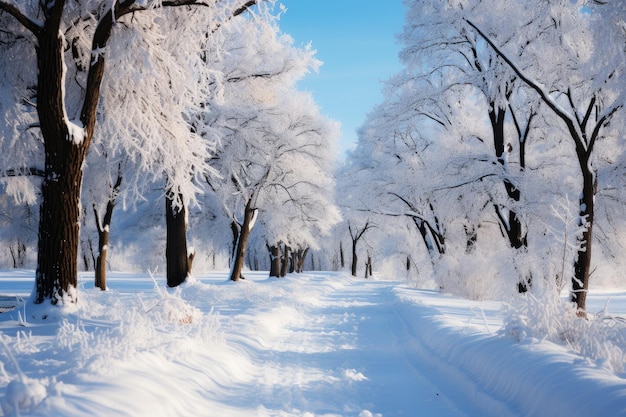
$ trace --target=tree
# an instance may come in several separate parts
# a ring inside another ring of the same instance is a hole
[[[582,179],[582,190],[579,200],[579,225],[584,229],[578,238],[579,248],[574,264],[574,275],[572,279],[572,299],[583,316],[586,306],[586,294],[588,290],[592,250],[595,201],[595,196],[598,184],[592,156],[598,139],[602,137],[602,130],[624,106],[622,95],[623,85],[619,79],[623,65],[623,49],[617,48],[610,50],[614,54],[607,56],[605,49],[601,52],[603,62],[610,62],[609,68],[598,69],[593,67],[599,59],[591,60],[591,65],[579,56],[586,52],[570,45],[564,45],[575,54],[569,61],[578,74],[576,80],[578,84],[573,86],[564,78],[560,78],[552,85],[537,81],[513,59],[489,36],[471,20],[467,20],[468,24],[476,30],[527,86],[538,94],[542,101],[565,125],[574,145]],[[585,16],[581,11],[568,14],[569,18],[575,16],[576,26],[570,21],[555,20],[563,16],[552,16],[559,40],[567,39],[569,29],[579,30],[580,25],[585,25],[595,16]],[[560,3],[563,9],[575,7],[570,3]],[[598,75],[602,81],[599,85],[596,79]],[[597,25],[596,30],[601,31],[601,26]],[[545,73],[547,68],[542,68],[541,72]]]
[[[354,226],[350,223],[348,223],[348,229],[350,234],[352,245],[352,255],[351,272],[352,276],[357,276],[357,267],[358,263],[357,246],[358,243],[366,232],[374,226],[367,220],[363,227]],[[366,279],[367,277],[367,266],[366,268]]]
[[[208,176],[205,181],[211,192],[213,211],[226,218],[233,238],[231,266],[231,279],[239,280],[244,263],[245,251],[254,226],[261,229],[256,240],[259,250],[285,245],[307,247],[316,245],[316,232],[324,233],[337,218],[337,213],[330,198],[333,182],[330,175],[332,150],[331,143],[337,136],[337,125],[321,116],[310,95],[296,90],[295,83],[307,72],[317,68],[318,62],[309,48],[294,48],[290,37],[281,36],[272,19],[266,19],[263,24],[255,26],[232,25],[231,32],[224,32],[220,47],[233,52],[226,59],[212,64],[223,74],[218,86],[222,100],[209,102],[199,118],[219,136],[219,144],[210,164],[219,174],[218,178]]]
[[[25,61],[31,63],[30,74],[37,77],[29,81],[36,87],[33,96],[37,112],[37,118],[42,140],[44,177],[41,187],[42,198],[40,211],[38,253],[34,298],[35,304],[48,300],[53,304],[76,301],[77,269],[77,255],[79,239],[80,198],[84,162],[95,130],[100,91],[105,74],[105,62],[112,34],[120,21],[137,32],[153,30],[127,17],[135,17],[139,14],[153,14],[161,7],[185,6],[203,3],[188,0],[148,3],[131,0],[115,2],[110,6],[94,1],[81,4],[58,0],[34,1],[19,5],[10,0],[1,0],[0,6],[3,22],[8,21],[7,15],[13,19],[4,35],[14,39],[27,37],[32,47],[25,52]],[[233,15],[240,13],[255,2],[241,0],[228,4],[227,9]],[[75,72],[72,79],[67,77],[68,68]],[[159,25],[154,17],[149,23]]]
[[[119,170],[114,183],[109,183],[110,189],[109,198],[107,202],[104,214],[101,219],[96,203],[92,205],[98,234],[98,253],[94,267],[95,271],[95,286],[102,290],[106,290],[106,265],[109,241],[109,236],[113,212],[116,205],[118,196],[122,183],[123,175]]]
[[[451,122],[458,123],[449,110],[440,100],[443,91],[451,90],[459,94],[481,94],[485,97],[484,109],[488,116],[491,138],[485,137],[480,139],[493,143],[491,150],[500,169],[500,177],[506,194],[501,196],[501,192],[491,193],[493,206],[506,242],[520,254],[527,252],[528,242],[528,228],[524,220],[524,213],[518,213],[522,195],[519,178],[525,173],[525,154],[533,119],[537,113],[536,106],[526,101],[514,107],[515,95],[519,95],[518,81],[515,73],[489,48],[484,48],[480,38],[473,32],[465,29],[462,17],[471,14],[487,21],[501,19],[500,13],[515,17],[516,21],[534,22],[536,11],[525,3],[503,5],[477,0],[462,5],[434,1],[410,2],[407,13],[410,17],[402,35],[405,46],[401,55],[408,68],[403,76],[396,77],[395,83],[413,83],[417,80],[422,80],[432,86],[412,100],[419,106],[416,110],[444,127]],[[528,289],[531,279],[527,271],[519,271],[520,279],[518,286],[520,293]],[[509,25],[506,40],[511,43],[519,41],[511,29],[516,25]],[[533,34],[523,32],[525,42],[531,42]],[[515,124],[515,133],[506,124]],[[514,149],[519,154],[514,162]],[[517,140],[511,136],[517,133]],[[520,256],[515,255],[512,262]],[[485,159],[489,163],[494,161]]]

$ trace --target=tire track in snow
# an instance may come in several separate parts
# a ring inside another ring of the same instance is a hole
[[[419,366],[423,371],[431,376],[432,382],[442,388],[450,399],[465,411],[468,416],[495,417],[515,417],[519,415],[508,407],[507,402],[500,400],[463,368],[452,362],[446,354],[450,351],[437,349],[438,343],[432,343],[437,336],[436,332],[426,331],[433,330],[434,324],[427,319],[440,314],[440,312],[432,308],[409,303],[398,299],[393,292],[393,288],[389,288],[390,297],[394,299],[393,308],[395,319],[403,328],[404,335],[410,340],[410,349],[414,366]],[[462,350],[463,346],[459,345],[450,348],[454,350]],[[458,340],[445,340],[451,344]]]

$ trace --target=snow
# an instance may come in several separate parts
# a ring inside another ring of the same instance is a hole
[[[465,300],[435,291],[413,289],[401,281],[356,279],[340,273],[295,274],[283,279],[268,278],[267,273],[248,272],[244,281],[230,282],[225,271],[194,277],[177,289],[167,289],[164,277],[111,272],[107,281],[108,292],[93,289],[93,274],[83,274],[79,281],[79,304],[71,309],[46,306],[48,318],[42,321],[40,308],[28,303],[0,316],[0,415],[41,416],[125,415],[130,416],[347,416],[361,417],[406,416],[626,416],[626,381],[623,374],[612,372],[598,361],[575,354],[567,348],[544,339],[526,338],[519,341],[502,331],[506,310],[501,302]],[[0,292],[5,296],[27,297],[33,286],[33,271],[0,270]],[[587,299],[590,312],[609,310],[614,314],[626,315],[626,292],[617,290],[591,291]]]

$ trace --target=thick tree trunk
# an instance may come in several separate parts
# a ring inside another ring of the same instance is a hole
[[[175,287],[183,283],[191,272],[190,269],[191,259],[188,255],[186,233],[186,210],[184,206],[178,211],[173,206],[173,200],[166,196],[165,200],[166,208],[166,269],[167,285],[170,287]]]
[[[252,199],[249,199],[246,204],[244,211],[244,219],[239,232],[237,242],[235,248],[235,253],[230,274],[230,280],[237,281],[243,277],[242,274],[248,238],[254,224],[254,218],[257,210],[251,207]]]
[[[80,193],[82,178],[82,167],[88,141],[70,136],[64,110],[63,43],[58,31],[60,26],[63,3],[54,5],[47,20],[38,37],[37,57],[38,61],[37,108],[42,135],[44,139],[45,164],[44,177],[41,187],[42,199],[40,213],[38,251],[34,302],[39,304],[49,299],[53,305],[60,301],[76,302],[76,297],[78,250],[79,243]]]
[[[104,59],[103,54],[92,61],[88,74],[84,100],[80,115],[81,126],[76,125],[70,130],[71,121],[67,120],[65,105],[64,54],[64,41],[60,31],[65,1],[47,2],[43,27],[30,29],[37,35],[37,61],[38,69],[37,92],[37,110],[44,147],[45,158],[44,179],[41,186],[42,199],[40,213],[37,265],[33,302],[40,304],[47,300],[56,305],[60,301],[76,302],[80,213],[80,196],[82,184],[82,168],[95,126],[100,87],[104,72]],[[111,11],[99,23],[94,34],[92,49],[97,50],[104,47],[110,35],[113,22]]]
[[[269,276],[274,277],[280,277],[280,253],[278,244],[273,246],[267,246],[270,253],[270,271]]]
[[[75,156],[67,158],[67,162],[60,167],[56,164],[46,164],[47,175],[42,184],[42,200],[40,212],[38,251],[35,292],[35,303],[39,304],[48,298],[52,304],[56,304],[60,301],[76,302],[76,297],[78,252],[79,242],[80,200],[80,190],[82,179],[82,158],[78,158],[75,150],[71,149],[68,153]]]

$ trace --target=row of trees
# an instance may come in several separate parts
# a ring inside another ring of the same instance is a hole
[[[7,220],[1,236],[8,242],[13,266],[22,266],[28,248],[38,241],[36,302],[75,300],[78,247],[85,268],[96,268],[97,285],[104,289],[110,229],[121,230],[112,243],[120,258],[140,258],[143,269],[166,253],[167,284],[174,286],[186,280],[193,262],[212,267],[227,257],[233,281],[242,278],[244,267],[269,269],[274,277],[302,269],[307,255],[312,269],[346,268],[344,248],[351,253],[353,276],[363,267],[366,278],[376,267],[475,298],[530,290],[537,286],[571,283],[572,299],[583,312],[591,273],[603,262],[620,263],[625,232],[624,203],[624,57],[626,9],[619,1],[534,1],[515,4],[506,1],[406,1],[406,24],[401,34],[403,71],[386,82],[384,101],[372,110],[360,130],[357,145],[334,177],[332,143],[338,135],[338,126],[320,115],[310,96],[296,89],[296,82],[319,65],[311,49],[293,47],[291,38],[280,33],[271,3],[237,0],[217,3],[196,1],[115,2],[113,6],[97,1],[19,2],[0,0],[1,99],[2,129],[2,181],[7,191],[0,204]],[[336,198],[344,213],[344,222],[332,200],[336,177]],[[118,204],[125,210],[124,216],[113,216]],[[601,244],[592,259],[593,242]]]
[[[583,312],[592,268],[592,242],[601,240],[605,254],[616,259],[624,249],[620,241],[624,231],[624,171],[626,167],[624,140],[625,31],[626,9],[619,1],[513,1],[407,1],[407,21],[402,35],[404,71],[387,82],[385,100],[371,112],[359,135],[359,140],[342,176],[357,180],[344,184],[345,204],[368,217],[404,218],[415,227],[404,239],[421,239],[441,286],[450,288],[451,280],[467,279],[466,293],[486,280],[502,281],[502,277],[516,276],[518,292],[526,292],[537,280],[571,277],[572,299]],[[601,224],[601,238],[594,241],[595,224]],[[411,255],[417,253],[412,243],[403,244]]]
[[[79,246],[86,266],[92,263],[96,270],[96,285],[105,290],[107,255],[115,207],[121,203],[126,210],[144,210],[162,198],[165,202],[165,247],[168,285],[176,286],[188,277],[195,254],[187,246],[188,224],[219,237],[232,233],[231,280],[240,279],[248,236],[256,223],[263,223],[263,238],[269,248],[283,244],[303,250],[318,245],[318,238],[339,219],[331,200],[331,144],[338,133],[337,125],[321,116],[310,96],[295,89],[296,81],[319,65],[310,49],[293,47],[291,38],[280,33],[271,2],[236,0],[215,3],[204,1],[25,1],[0,0],[0,59],[1,171],[6,190],[15,200],[2,199],[10,222],[37,228],[35,303],[76,302]],[[17,264],[24,256],[28,233],[14,232]],[[151,223],[151,234],[139,234],[152,241],[159,228]],[[201,213],[190,220],[190,211],[201,206]],[[20,207],[26,207],[28,221],[20,218]],[[95,225],[95,237],[87,232]]]

